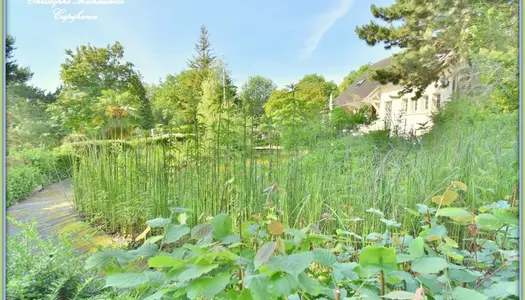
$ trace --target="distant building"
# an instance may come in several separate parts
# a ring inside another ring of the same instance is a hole
[[[354,111],[365,105],[369,105],[372,116],[377,117],[376,121],[369,125],[360,127],[359,132],[365,132],[377,130],[390,130],[392,133],[401,135],[412,134],[419,135],[425,132],[432,126],[431,119],[431,114],[450,100],[451,96],[457,89],[457,77],[450,78],[450,84],[446,87],[436,88],[434,84],[429,85],[420,98],[416,100],[410,100],[414,95],[414,93],[404,95],[398,99],[398,92],[402,90],[402,86],[397,86],[390,84],[383,85],[378,82],[372,81],[368,78],[368,70],[349,87],[342,92],[335,100],[335,105],[341,107],[350,112]],[[391,56],[372,65],[369,70],[372,70],[388,66],[392,63]]]

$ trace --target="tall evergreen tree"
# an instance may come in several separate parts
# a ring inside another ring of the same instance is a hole
[[[397,0],[393,5],[383,8],[372,5],[371,10],[374,17],[388,24],[382,25],[375,22],[356,28],[358,36],[372,46],[382,42],[386,49],[397,47],[405,50],[393,56],[393,64],[388,67],[377,69],[371,73],[371,78],[383,83],[389,83],[404,85],[403,93],[415,92],[415,98],[419,97],[425,88],[434,82],[438,82],[446,76],[449,69],[468,61],[469,53],[479,51],[473,47],[471,40],[477,38],[472,35],[471,26],[484,16],[479,4],[485,2],[502,11],[509,11],[509,16],[518,17],[518,0]],[[446,85],[446,80],[440,83]]]
[[[25,83],[31,79],[33,74],[28,67],[23,67],[19,66],[17,62],[14,58],[14,50],[16,50],[15,45],[14,47],[15,42],[15,38],[11,35],[7,35],[5,43],[6,63],[5,67],[6,75],[6,85],[17,84],[21,84]]]
[[[141,128],[146,129],[150,129],[154,127],[154,119],[153,115],[150,101],[147,96],[147,92],[138,74],[131,77],[129,87],[129,92],[138,99],[135,100],[138,104],[138,113],[140,117],[140,124]]]
[[[188,61],[188,65],[190,69],[195,70],[195,85],[201,94],[202,92],[202,88],[201,86],[205,79],[208,78],[210,72],[217,57],[213,54],[213,50],[209,39],[209,34],[207,28],[202,24],[200,31],[199,41],[195,44],[195,48],[196,54]]]

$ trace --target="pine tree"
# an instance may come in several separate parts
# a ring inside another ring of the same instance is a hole
[[[484,16],[480,7],[480,2],[484,2],[488,5],[497,6],[499,10],[508,11],[510,15],[518,15],[518,0],[512,0],[478,0],[398,0],[389,7],[383,8],[372,5],[371,10],[374,17],[387,23],[387,25],[380,25],[372,21],[366,25],[355,28],[358,36],[372,46],[382,42],[386,50],[395,47],[405,50],[393,56],[393,65],[375,70],[370,74],[371,78],[382,83],[390,83],[404,85],[403,93],[415,92],[415,98],[419,98],[424,89],[436,81],[446,86],[446,81],[440,81],[447,76],[449,69],[468,61],[470,53],[479,51],[473,45],[472,40],[476,38],[471,31],[472,25]]]
[[[202,88],[201,86],[205,79],[208,78],[210,72],[216,59],[216,57],[213,53],[209,39],[209,34],[207,29],[203,24],[200,29],[200,33],[199,40],[195,45],[196,55],[192,56],[194,57],[188,61],[188,65],[191,69],[196,71],[195,86],[199,91],[202,95]]]
[[[147,92],[143,84],[140,79],[140,75],[137,74],[131,77],[129,90],[131,94],[137,98],[138,106],[138,111],[140,118],[140,124],[141,128],[146,129],[150,129],[154,127],[154,119],[151,107],[150,101],[147,96]]]
[[[28,82],[32,78],[33,74],[28,67],[23,67],[19,66],[17,62],[13,57],[13,53],[16,49],[14,45],[15,43],[15,39],[13,36],[7,35],[5,42],[6,66],[5,64],[6,78],[6,85],[17,84],[22,84]]]

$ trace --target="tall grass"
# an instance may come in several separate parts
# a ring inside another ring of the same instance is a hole
[[[481,113],[470,107],[468,101],[458,101],[451,104],[437,119],[435,128],[419,141],[390,138],[378,132],[358,137],[353,136],[313,143],[292,151],[272,151],[262,154],[253,150],[254,138],[252,128],[246,122],[236,129],[231,125],[241,138],[236,143],[231,138],[226,142],[210,141],[211,147],[204,147],[195,155],[195,144],[192,140],[157,143],[143,141],[88,144],[77,148],[74,177],[75,199],[78,209],[87,216],[99,218],[109,231],[134,234],[143,229],[145,221],[152,218],[169,216],[171,208],[180,207],[192,208],[195,213],[191,222],[196,222],[199,216],[227,212],[243,219],[264,211],[269,192],[263,190],[277,183],[279,190],[273,190],[271,199],[290,226],[300,226],[319,222],[327,212],[342,227],[349,227],[350,219],[356,217],[366,218],[371,207],[384,211],[386,219],[394,219],[406,228],[416,225],[417,219],[405,217],[405,208],[412,208],[418,203],[430,204],[431,197],[441,193],[452,180],[465,182],[470,189],[461,197],[461,206],[472,207],[481,203],[492,203],[512,194],[518,182],[518,114]],[[361,232],[381,232],[385,225],[373,217],[351,229]],[[225,132],[225,136],[233,136],[233,132]]]

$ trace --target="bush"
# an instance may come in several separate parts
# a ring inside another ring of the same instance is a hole
[[[7,197],[6,201],[8,206],[31,195],[31,194],[38,185],[45,185],[60,181],[71,176],[71,168],[72,164],[70,152],[57,152],[38,149],[29,149],[10,154],[7,160]]]
[[[30,165],[22,165],[24,166],[19,166],[8,168],[7,173],[7,180],[6,203],[8,207],[15,202],[26,197],[30,195],[37,186],[43,182],[43,178],[41,174],[37,168]]]
[[[91,273],[85,271],[83,267],[84,257],[73,252],[71,241],[65,236],[43,240],[35,230],[35,223],[23,224],[10,219],[9,221],[23,230],[15,236],[9,236],[7,242],[7,297],[12,300],[21,299],[90,299],[95,292],[97,287]]]

